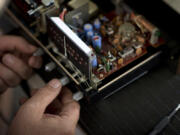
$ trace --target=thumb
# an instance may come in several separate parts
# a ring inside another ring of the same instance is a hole
[[[77,124],[79,119],[80,112],[80,108],[79,104],[75,101],[71,101],[71,102],[64,104],[59,115],[65,122],[72,127],[76,127]]]
[[[32,116],[32,112],[33,110],[33,115],[39,118],[41,118],[45,111],[47,106],[57,97],[61,90],[61,86],[62,88],[60,81],[56,79],[55,79],[51,81],[47,84],[47,85],[37,91],[35,95],[28,100],[24,105],[25,108],[26,106],[26,110],[31,113]]]
[[[61,98],[63,106],[62,105],[61,111],[59,115],[59,116],[67,122],[69,123],[67,124],[71,124],[72,127],[75,127],[76,126],[79,119],[80,111],[80,106],[77,102],[73,100],[72,95],[72,94],[69,89],[65,88],[64,88],[61,94],[62,97]]]

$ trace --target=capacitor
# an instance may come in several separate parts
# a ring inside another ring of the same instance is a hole
[[[97,59],[97,57],[95,56],[92,62],[92,67],[95,68],[96,68],[98,64]]]
[[[99,19],[95,19],[94,23],[94,27],[97,31],[98,30],[101,28],[101,23]]]
[[[93,31],[89,31],[88,33],[87,31],[86,37],[89,42],[92,41],[93,35],[94,37],[94,32]]]
[[[45,71],[50,72],[54,70],[56,66],[57,65],[53,62],[48,63],[45,67]]]
[[[97,48],[100,49],[101,49],[102,45],[102,37],[100,36],[93,36],[92,43],[93,43],[93,47],[97,49]]]
[[[85,24],[84,26],[84,30],[86,33],[90,31],[93,31],[93,27],[92,24]]]

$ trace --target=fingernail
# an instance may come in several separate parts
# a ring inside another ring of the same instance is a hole
[[[60,81],[56,79],[55,79],[51,81],[50,80],[49,84],[52,88],[56,88],[55,89],[60,87],[61,85]]]
[[[9,64],[14,64],[14,59],[12,55],[5,55],[4,58],[4,62],[11,63]]]

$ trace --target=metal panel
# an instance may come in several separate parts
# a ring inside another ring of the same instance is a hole
[[[49,35],[56,45],[61,53],[65,55],[79,70],[89,78],[91,77],[91,61],[92,61],[94,56],[93,52],[78,36],[64,23],[59,19],[56,17],[51,17],[53,18],[48,18],[48,31]]]

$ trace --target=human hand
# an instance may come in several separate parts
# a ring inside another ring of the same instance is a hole
[[[36,51],[37,48],[34,46],[30,44],[24,39],[20,37],[14,36],[0,36],[0,93],[4,92],[7,88],[12,87],[13,87],[19,84],[22,79],[28,79],[30,76],[32,72],[32,68],[40,68],[42,61],[41,57],[36,57],[31,55]]]
[[[46,86],[40,89],[28,100],[24,103],[15,117],[10,127],[9,131],[9,135],[73,135],[75,131],[76,126],[79,119],[79,114],[80,108],[79,104],[75,101],[74,101],[72,97],[72,93],[66,88],[61,90],[61,85],[59,81],[60,80],[54,80],[50,81]],[[56,102],[59,106],[55,109],[53,114],[47,113],[46,114],[48,106],[53,102]]]

